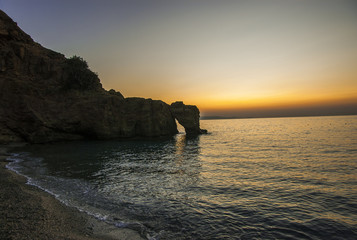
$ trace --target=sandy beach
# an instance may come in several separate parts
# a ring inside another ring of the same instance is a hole
[[[100,221],[81,212],[76,209],[66,206],[57,200],[51,195],[33,186],[26,184],[26,178],[6,169],[8,153],[8,146],[0,146],[0,239],[89,239],[142,239],[140,234],[130,229],[120,229]]]

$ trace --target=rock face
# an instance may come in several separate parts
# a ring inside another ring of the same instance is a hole
[[[187,129],[188,133],[197,132],[197,111],[192,111],[193,116],[189,117],[190,110],[185,110],[185,120],[177,114],[181,109],[167,105],[163,101],[139,98],[124,98],[122,94],[113,90],[108,91],[104,90],[97,75],[89,70],[87,63],[79,57],[68,59],[61,54],[45,48],[33,41],[31,37],[22,31],[5,13],[0,10],[0,143],[23,141],[35,143],[88,138],[93,139],[103,139],[141,137],[150,137],[171,136],[178,133],[175,118],[178,117],[180,123]],[[190,119],[196,122],[190,124]],[[192,105],[187,108],[193,109]]]
[[[200,118],[200,114],[199,110],[196,106],[192,105],[184,105],[182,101],[178,101],[176,102],[171,104],[171,111],[174,116],[183,127],[185,128],[186,134],[193,135],[207,133],[207,130],[201,129],[200,128],[200,124],[199,120]]]

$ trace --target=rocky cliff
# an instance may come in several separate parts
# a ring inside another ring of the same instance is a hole
[[[170,136],[177,133],[175,118],[191,133],[197,133],[197,107],[193,113],[194,117],[189,117],[191,110],[185,111],[185,120],[181,120],[178,107],[166,105],[163,101],[139,98],[124,98],[121,93],[112,90],[108,91],[104,90],[97,75],[89,70],[87,63],[79,57],[68,59],[61,54],[45,48],[33,41],[31,37],[22,31],[5,13],[0,10],[0,143],[19,141],[34,142],[32,143],[89,138],[94,139],[104,139],[138,137],[149,137]],[[196,123],[191,125],[190,119]]]

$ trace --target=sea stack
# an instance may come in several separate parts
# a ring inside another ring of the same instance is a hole
[[[21,142],[40,143],[58,141],[84,139],[104,139],[172,136],[178,132],[175,117],[185,128],[188,135],[204,133],[199,127],[199,112],[197,106],[187,106],[180,102],[169,105],[162,101],[140,98],[124,98],[121,93],[113,90],[107,91],[103,88],[97,75],[90,70],[86,62],[80,56],[67,59],[64,55],[43,47],[37,43],[27,34],[21,30],[13,20],[0,10],[0,133],[0,143]]]

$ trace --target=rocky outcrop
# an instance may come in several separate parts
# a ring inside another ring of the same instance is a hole
[[[178,101],[176,102],[171,104],[170,108],[172,113],[179,123],[185,128],[186,134],[192,135],[196,135],[200,134],[207,133],[207,130],[201,129],[200,128],[200,114],[199,110],[197,106],[191,105],[184,105],[182,101]]]
[[[197,111],[191,111],[192,107],[185,108],[184,119],[176,113],[181,109],[167,105],[163,101],[139,98],[124,98],[122,94],[114,90],[108,91],[104,90],[97,75],[89,70],[87,63],[79,57],[75,57],[68,59],[61,54],[45,48],[32,40],[30,36],[23,32],[5,13],[0,10],[0,142],[8,142],[23,141],[35,143],[88,138],[93,139],[100,139],[171,136],[178,133],[175,118],[186,128],[188,133],[198,133],[197,129],[198,119]],[[195,122],[189,124],[190,119]]]

